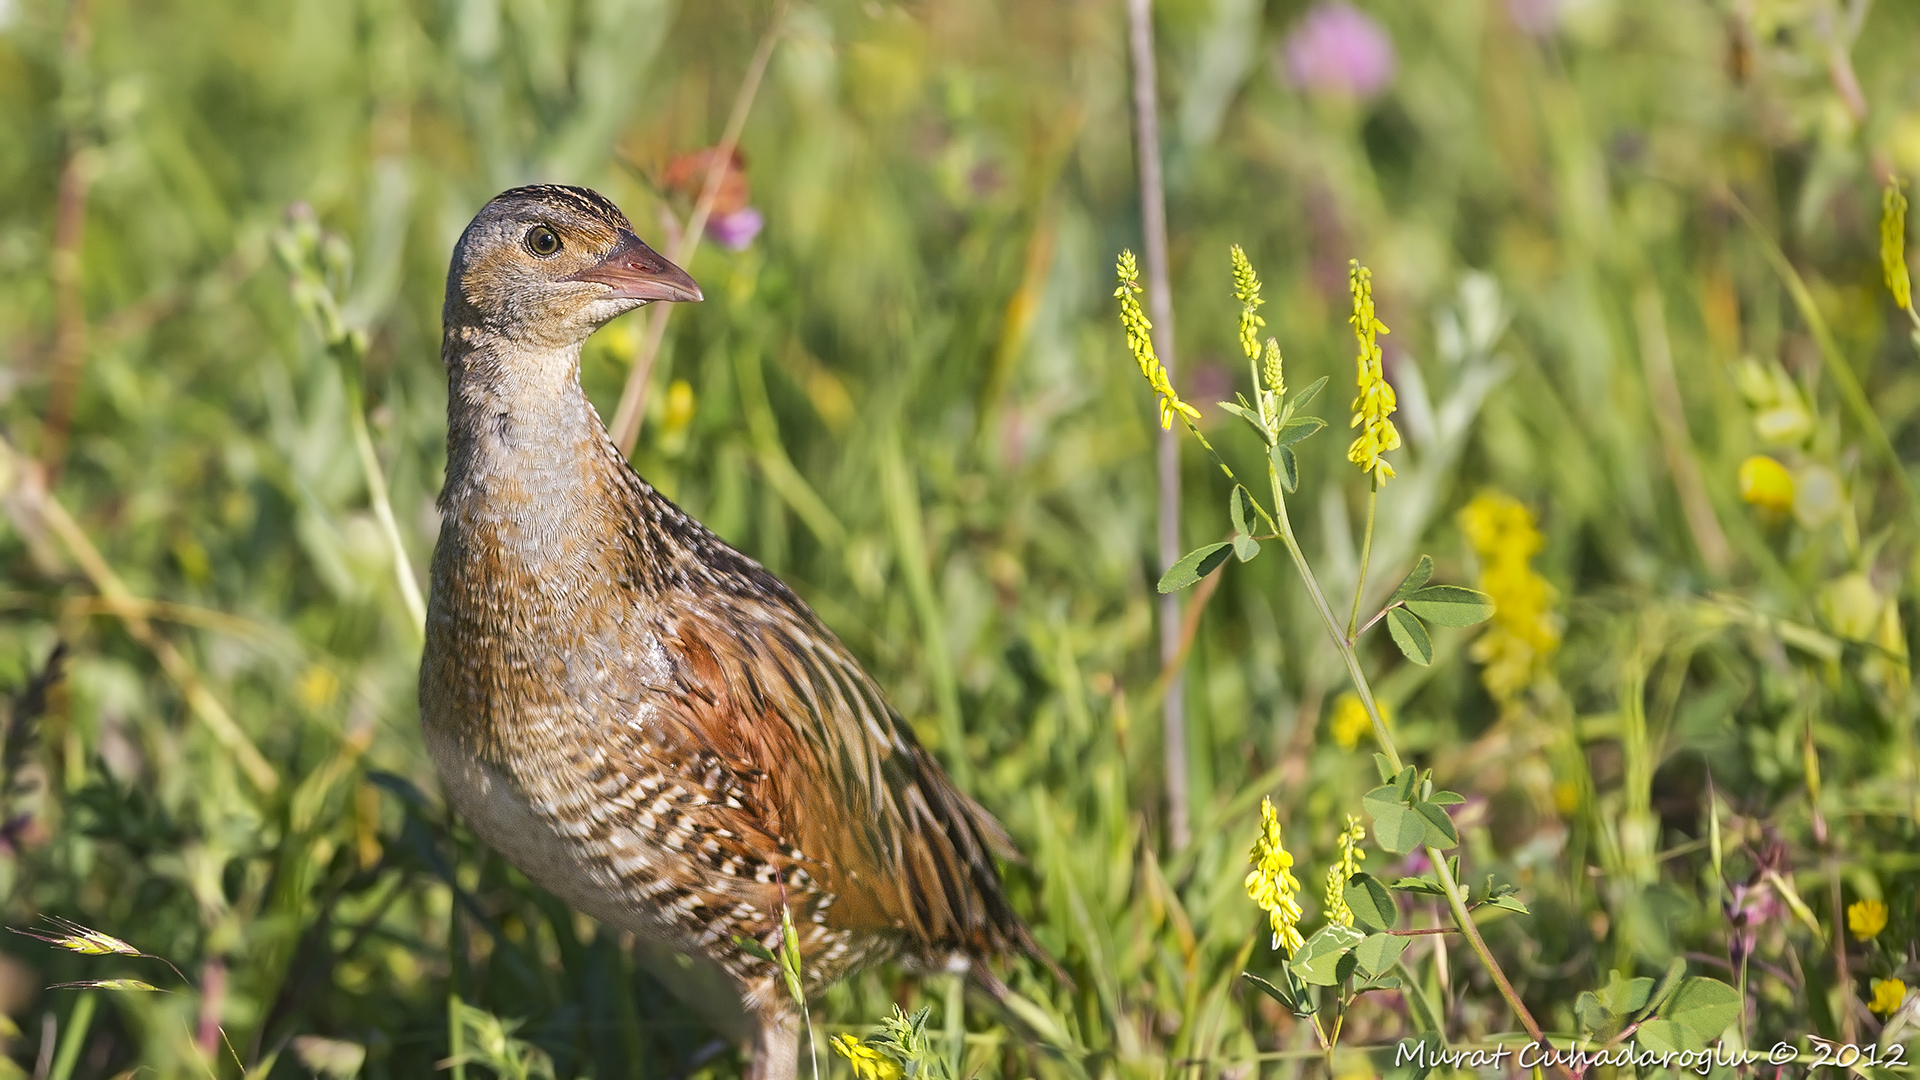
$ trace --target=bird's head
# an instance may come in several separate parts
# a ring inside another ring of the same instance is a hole
[[[448,277],[445,316],[448,326],[481,329],[537,348],[576,345],[610,319],[654,300],[700,301],[703,293],[689,275],[639,240],[624,214],[605,196],[584,187],[539,185],[508,190],[492,199],[467,227],[454,251]]]

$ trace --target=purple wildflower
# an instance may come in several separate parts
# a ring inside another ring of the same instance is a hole
[[[1545,37],[1556,29],[1561,13],[1561,0],[1507,0],[1506,6],[1509,16],[1516,27],[1524,33],[1536,37]]]
[[[760,211],[750,205],[728,213],[716,213],[709,218],[706,228],[707,235],[720,245],[732,251],[741,251],[751,244],[764,225],[764,218]]]
[[[1371,97],[1385,88],[1394,75],[1396,60],[1391,40],[1378,22],[1345,2],[1327,2],[1311,8],[1283,45],[1285,67],[1291,83],[1311,93],[1346,95],[1361,98]]]

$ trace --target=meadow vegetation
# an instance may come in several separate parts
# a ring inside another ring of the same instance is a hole
[[[1165,0],[1155,6],[1177,364],[1159,375],[1125,269],[1142,243],[1124,7],[1118,0],[209,0],[0,0],[0,923],[1,1076],[734,1077],[742,1066],[604,929],[527,883],[449,814],[417,733],[418,581],[433,545],[445,426],[438,320],[450,245],[487,197],[534,179],[596,186],[666,252],[696,216],[705,238],[687,266],[707,295],[660,324],[629,315],[588,342],[581,380],[609,419],[638,360],[636,468],[686,509],[790,582],[869,667],[925,742],[1030,856],[1006,870],[1014,902],[1075,984],[1012,963],[1006,1006],[880,968],[810,1005],[823,1076],[1420,1076],[1394,1049],[1517,1046],[1536,1028],[1562,1045],[1791,1046],[1806,1071],[1830,1041],[1889,1053],[1920,1035],[1920,773],[1907,627],[1920,615],[1920,322],[1911,305],[1904,195],[1920,175],[1920,8],[1887,0],[1434,0],[1311,5],[1297,0]],[[1181,433],[1183,563],[1168,575],[1156,542],[1155,438]],[[1170,685],[1184,704],[1184,782],[1168,786],[1162,721]],[[1180,598],[1181,649],[1162,664],[1159,584]]]

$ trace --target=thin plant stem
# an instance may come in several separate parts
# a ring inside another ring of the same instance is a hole
[[[74,1006],[51,1069],[47,1075],[47,1080],[70,1080],[85,1042],[97,1005],[97,991],[86,991],[80,995]]]
[[[87,353],[88,327],[81,289],[83,241],[91,179],[89,142],[77,121],[68,128],[62,166],[58,177],[50,268],[56,323],[50,388],[43,427],[40,459],[47,470],[49,487],[56,483],[66,457],[74,409]],[[63,95],[78,98],[85,94],[85,67],[91,43],[91,4],[85,0],[69,3],[61,48]]]
[[[761,37],[733,103],[721,140],[713,149],[701,193],[671,249],[670,261],[684,268],[697,251],[774,48],[788,5],[788,0],[779,0]],[[663,341],[673,304],[657,303],[650,306],[644,340],[629,371],[609,429],[612,440],[624,456],[631,456],[641,425],[650,377]]]
[[[346,345],[344,351],[351,354],[340,357],[342,375],[345,384],[350,428],[369,493],[369,500],[390,551],[396,583],[410,618],[410,625],[416,646],[424,641],[425,605],[420,587],[405,546],[398,529],[382,467],[372,443],[364,413],[363,396],[358,377],[358,350]]]
[[[1359,617],[1370,558],[1371,544],[1375,529],[1379,479],[1377,470],[1370,474],[1370,484],[1363,544],[1354,594],[1353,607],[1347,631],[1347,639],[1350,644],[1356,639]]]
[[[1170,285],[1167,226],[1158,119],[1157,80],[1151,0],[1127,0],[1132,77],[1132,108],[1140,191],[1147,302],[1153,327],[1154,347],[1170,382],[1175,372],[1175,341]],[[1169,849],[1176,854],[1191,842],[1183,675],[1175,662],[1180,652],[1181,612],[1178,597],[1166,593],[1160,600],[1160,640],[1162,665],[1173,670],[1162,707],[1164,764]],[[1162,568],[1169,568],[1181,558],[1179,528],[1180,487],[1178,435],[1164,428],[1156,437],[1158,485],[1157,538]]]
[[[449,1059],[452,1063],[450,1070],[451,1080],[466,1080],[464,1053],[464,1034],[458,1015],[458,1007],[462,1002],[457,992],[449,997]],[[457,911],[454,917],[457,921],[458,915]]]
[[[1278,529],[1327,631],[1345,663],[1358,696],[1371,721],[1378,744],[1393,770],[1401,770],[1402,761],[1351,642],[1341,634],[1336,618],[1293,533],[1277,468],[1269,461],[1268,470]],[[1454,921],[1522,1026],[1536,1042],[1546,1042],[1544,1031],[1525,1006],[1480,933],[1466,904],[1466,897],[1442,851],[1430,846],[1424,848],[1433,866]]]

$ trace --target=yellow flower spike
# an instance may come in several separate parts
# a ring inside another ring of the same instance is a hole
[[[1737,476],[1738,487],[1741,498],[1749,504],[1774,513],[1786,513],[1793,505],[1794,487],[1792,476],[1783,465],[1769,455],[1754,455],[1741,462]]]
[[[1911,283],[1905,258],[1907,201],[1897,178],[1888,184],[1883,193],[1883,212],[1881,220],[1880,252],[1885,282],[1901,310],[1910,310],[1912,305]]]
[[[1252,868],[1245,880],[1245,887],[1250,898],[1269,915],[1273,949],[1285,948],[1289,955],[1305,943],[1297,927],[1304,914],[1297,900],[1302,886],[1291,872],[1294,859],[1284,848],[1282,833],[1271,798],[1263,798],[1261,830],[1250,852],[1249,859]]]
[[[1236,244],[1230,248],[1236,299],[1243,305],[1239,321],[1239,339],[1244,352],[1249,360],[1257,360],[1261,356],[1257,330],[1267,324],[1257,313],[1257,309],[1265,302],[1261,295],[1261,284],[1242,248]]]
[[[1346,828],[1339,836],[1339,859],[1328,868],[1325,885],[1324,904],[1327,920],[1351,927],[1354,923],[1354,914],[1344,898],[1344,890],[1348,881],[1360,871],[1359,863],[1365,859],[1365,853],[1357,847],[1367,836],[1359,817],[1349,814],[1346,819]]]
[[[872,1047],[868,1046],[852,1035],[842,1034],[831,1038],[830,1043],[836,1051],[848,1060],[856,1080],[901,1080],[905,1073],[899,1064]]]
[[[1121,302],[1121,319],[1128,346],[1149,385],[1160,398],[1159,414],[1162,428],[1170,430],[1174,417],[1179,414],[1190,423],[1200,417],[1199,411],[1182,401],[1171,386],[1164,368],[1158,359],[1150,336],[1151,326],[1140,306],[1137,296],[1142,290],[1138,282],[1137,262],[1131,250],[1123,250],[1118,260],[1116,269],[1119,283],[1114,295]]]
[[[1263,362],[1263,375],[1267,390],[1274,395],[1284,395],[1286,389],[1283,376],[1283,364],[1281,354],[1276,339],[1270,337],[1267,342]]]
[[[1516,499],[1502,493],[1488,492],[1475,497],[1459,514],[1460,524],[1482,565],[1478,586],[1492,597],[1496,614],[1470,647],[1469,656],[1483,665],[1481,679],[1492,697],[1506,707],[1546,672],[1561,641],[1561,624],[1551,607],[1556,592],[1550,583],[1531,567],[1531,559],[1545,543],[1530,511]]]
[[[1356,360],[1358,393],[1351,406],[1353,415],[1350,425],[1362,431],[1349,447],[1348,459],[1374,477],[1376,484],[1383,484],[1396,473],[1382,455],[1401,446],[1400,436],[1389,416],[1398,408],[1395,393],[1384,377],[1382,353],[1375,336],[1390,332],[1376,317],[1372,293],[1371,271],[1356,260],[1350,260],[1350,279],[1353,301],[1353,313],[1350,320],[1359,348]]]
[[[1846,910],[1848,930],[1855,939],[1866,942],[1879,934],[1887,926],[1889,913],[1887,907],[1883,902],[1875,900],[1862,900],[1849,905]]]
[[[1873,979],[1871,985],[1872,999],[1868,1007],[1872,1012],[1885,1016],[1889,1016],[1898,1011],[1905,999],[1908,989],[1900,979]]]

